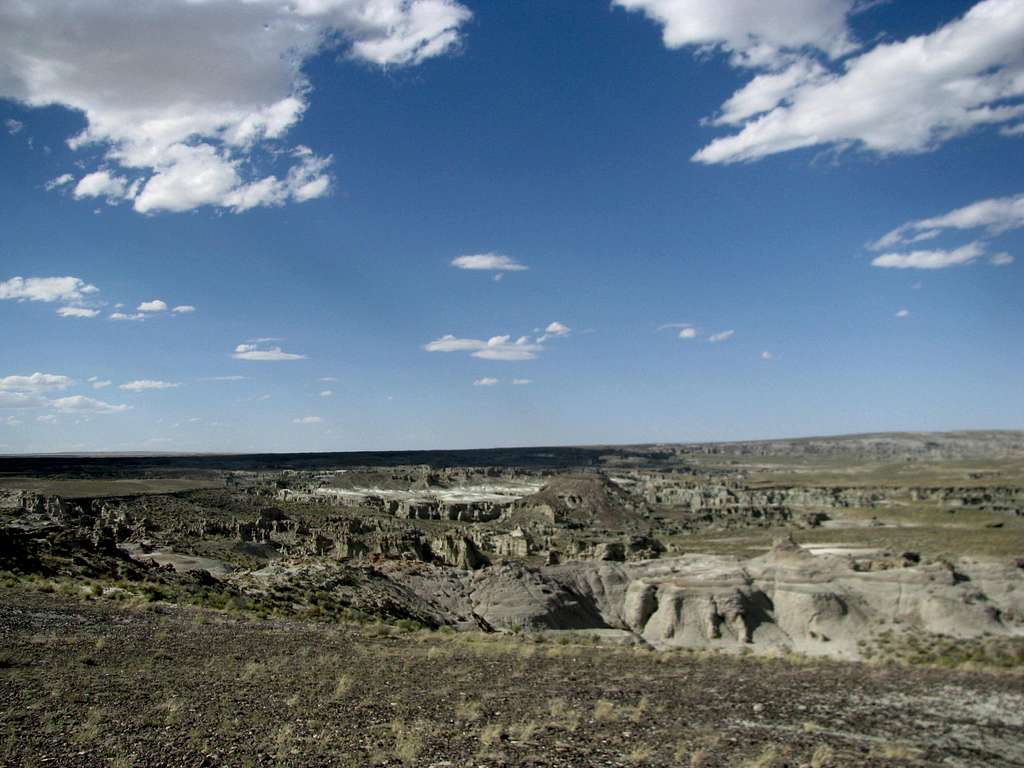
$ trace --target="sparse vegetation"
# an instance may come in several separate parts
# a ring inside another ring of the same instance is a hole
[[[703,647],[655,650],[638,637],[579,619],[597,599],[572,582],[535,577],[542,558],[536,543],[550,540],[581,558],[594,557],[602,544],[622,544],[604,555],[633,561],[688,552],[760,555],[785,528],[754,517],[733,528],[680,506],[624,498],[645,478],[685,485],[712,483],[761,491],[793,482],[813,489],[830,482],[852,488],[891,487],[897,497],[872,506],[837,506],[829,512],[846,527],[799,529],[802,544],[830,543],[892,550],[862,568],[901,569],[922,560],[984,609],[994,604],[952,555],[1024,553],[1024,521],[982,506],[948,509],[933,500],[910,501],[897,493],[910,484],[965,482],[965,489],[1024,480],[1020,462],[845,466],[833,461],[701,457],[708,474],[661,471],[679,461],[646,454],[617,468],[615,451],[577,475],[549,484],[544,494],[572,524],[514,521],[535,534],[534,550],[510,552],[507,563],[475,574],[441,568],[426,544],[437,536],[469,534],[484,542],[510,534],[511,522],[403,518],[379,508],[349,508],[274,497],[281,483],[371,483],[397,490],[415,481],[449,483],[420,468],[358,470],[349,478],[273,473],[159,493],[157,481],[129,501],[105,494],[113,512],[146,510],[122,533],[134,556],[93,543],[106,535],[91,512],[44,524],[37,539],[5,527],[18,545],[0,549],[0,627],[6,644],[0,656],[0,763],[33,765],[70,742],[88,764],[111,765],[156,754],[169,765],[193,764],[198,753],[212,765],[531,765],[540,758],[558,768],[581,764],[776,768],[930,764],[1016,749],[995,737],[1020,724],[1011,713],[1024,707],[1024,639],[996,633],[967,639],[923,632],[915,616],[902,613],[869,624],[855,649],[867,663],[824,661],[783,646],[769,658],[758,642],[730,644],[732,594],[743,608],[754,599],[737,587],[706,601],[707,629],[724,635]],[[506,574],[493,595],[524,594],[551,609],[498,621],[467,594],[486,586],[492,573]],[[1003,710],[964,714],[955,738],[920,736],[948,715],[933,693],[948,688],[959,697],[1000,702]],[[347,560],[337,551],[344,541],[361,547],[364,522],[378,550]],[[201,558],[218,572],[173,570],[184,558]],[[602,565],[587,573],[597,579],[639,565]],[[668,575],[635,581],[686,581],[662,561]],[[147,563],[147,553],[160,550],[172,565]],[[8,525],[25,514],[9,506],[0,516]],[[417,579],[432,582],[427,601],[416,592]],[[811,639],[837,647],[816,624]],[[568,626],[593,628],[550,633],[564,617]],[[604,581],[601,589],[626,591],[627,585]],[[617,608],[601,614],[619,627]],[[679,610],[694,608],[688,593]],[[505,482],[480,470],[487,482]]]

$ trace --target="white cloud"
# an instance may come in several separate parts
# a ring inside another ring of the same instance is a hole
[[[905,318],[911,315],[909,310],[905,309],[900,309],[894,314],[898,318]]]
[[[512,379],[512,384],[518,386],[523,386],[532,384],[532,380],[523,378]]]
[[[508,256],[490,252],[481,254],[459,256],[452,260],[451,266],[465,270],[490,270],[503,272],[514,271],[522,271],[529,268],[525,265],[520,263]]]
[[[201,381],[220,382],[231,382],[245,380],[250,377],[239,375],[226,375],[222,376],[207,377],[200,379]]]
[[[708,164],[755,160],[773,154],[811,146],[854,147],[881,154],[924,152],[985,125],[1018,124],[1024,113],[1024,61],[1019,40],[1024,39],[1024,5],[1018,0],[982,0],[965,14],[930,33],[879,44],[840,63],[815,61],[802,48],[809,45],[834,57],[852,50],[844,18],[854,7],[852,0],[825,0],[780,4],[746,0],[615,0],[621,6],[640,9],[663,24],[666,45],[719,46],[732,54],[730,62],[735,66],[751,67],[762,71],[726,101],[711,123],[739,127],[736,133],[716,139],[693,155],[693,160]]]
[[[549,324],[545,329],[545,333],[537,338],[537,343],[542,343],[552,338],[563,337],[568,335],[572,332],[568,326],[556,321]]]
[[[538,343],[531,342],[528,337],[520,337],[513,343],[510,336],[505,335],[490,338],[481,349],[471,353],[476,358],[503,361],[518,361],[534,359],[538,353],[544,348]]]
[[[485,377],[474,380],[473,386],[480,387],[489,387],[498,385],[501,381],[499,379],[490,377]]]
[[[154,300],[143,302],[138,305],[136,309],[137,312],[148,313],[162,312],[168,310],[168,305],[163,300],[155,299]]]
[[[9,118],[4,121],[4,125],[10,135],[15,135],[22,131],[24,127],[23,123],[13,118]]]
[[[721,332],[710,335],[708,338],[709,342],[716,343],[726,341],[733,337],[735,330],[726,330]]]
[[[760,357],[762,360],[769,361],[775,359],[774,354],[767,350],[761,352]]]
[[[430,342],[425,345],[424,349],[429,352],[442,352],[475,351],[486,347],[486,342],[474,339],[460,339],[449,333],[438,339]]]
[[[243,343],[236,346],[235,350],[231,357],[237,359],[255,361],[284,361],[305,359],[307,355],[284,352],[278,345],[263,349],[259,348],[258,343]]]
[[[131,406],[121,404],[117,405],[108,403],[80,395],[75,395],[52,400],[50,405],[61,413],[115,413],[130,410]]]
[[[174,307],[171,311],[177,314],[183,314],[192,313],[196,311],[195,307],[191,305],[179,305]]]
[[[1015,257],[1005,251],[991,255],[990,262],[993,266],[1007,266],[1011,264],[1015,261]]]
[[[88,284],[78,277],[33,277],[25,278],[18,276],[0,283],[0,300],[8,299],[51,302],[57,301],[74,302],[82,300],[86,295],[98,292],[96,286]]]
[[[741,125],[752,117],[769,111],[787,99],[790,93],[799,86],[811,82],[823,82],[826,78],[827,70],[815,61],[804,59],[795,61],[782,71],[759,74],[742,88],[734,93],[722,106],[718,115],[710,123],[720,126],[732,126]]]
[[[319,416],[310,415],[312,416],[305,416],[293,419],[293,423],[298,424],[318,424],[322,422],[322,418]]]
[[[968,264],[983,254],[984,250],[980,243],[973,242],[953,250],[918,250],[905,253],[888,253],[880,255],[873,259],[871,263],[874,267],[904,269],[908,268],[921,269],[939,269],[959,265]]]
[[[112,384],[112,380],[101,380],[96,377],[89,378],[89,381],[93,389],[102,389],[108,387]]]
[[[319,377],[318,381],[322,382],[329,383],[337,382],[339,378],[332,376]]]
[[[51,191],[57,188],[62,187],[74,181],[74,177],[69,173],[65,173],[45,183],[44,186],[47,191]]]
[[[555,336],[564,336],[570,334],[570,329],[559,322],[552,322],[543,334],[534,339],[527,336],[521,336],[514,340],[508,335],[495,336],[486,340],[462,338],[449,334],[443,336],[424,345],[424,349],[429,352],[468,352],[475,358],[502,361],[521,361],[535,359],[537,354],[545,350],[543,342]]]
[[[688,327],[681,328],[677,336],[682,339],[687,339],[687,340],[696,338],[698,334],[697,329],[692,326]]]
[[[330,397],[334,395],[334,394],[333,390],[327,389],[319,392],[319,396],[324,397]]]
[[[33,408],[45,406],[48,401],[38,395],[24,392],[11,392],[0,390],[0,408],[20,409],[25,408]]]
[[[99,314],[99,310],[80,307],[66,306],[57,309],[55,313],[62,317],[89,318],[95,317]]]
[[[962,230],[982,229],[991,237],[1013,229],[1024,227],[1024,193],[1015,196],[985,199],[938,216],[908,222],[893,230],[868,246],[873,251],[933,239],[949,229]]]
[[[104,197],[110,202],[115,202],[127,196],[129,183],[127,177],[111,175],[108,170],[101,170],[88,174],[79,180],[72,193],[75,199],[80,199],[98,197]]]
[[[672,49],[695,45],[701,50],[720,48],[730,55],[730,61],[735,67],[778,66],[805,48],[815,48],[833,57],[848,53],[855,46],[847,29],[846,17],[854,7],[854,0],[804,0],[800,2],[768,3],[759,0],[613,0],[613,5],[632,11],[640,11],[663,27],[663,44]]]
[[[63,397],[50,400],[42,396],[42,393],[53,390],[63,390],[73,385],[74,381],[67,376],[37,372],[28,376],[11,375],[0,379],[0,408],[43,408],[48,407],[64,413],[108,413],[128,410],[129,406],[121,405],[113,405],[79,395]],[[37,417],[41,421],[54,421],[53,414]]]
[[[160,380],[153,380],[143,379],[141,380],[134,380],[124,384],[119,385],[119,389],[127,391],[138,392],[149,390],[162,390],[180,387],[182,384],[175,382],[168,382]]]
[[[145,314],[141,313],[128,314],[121,312],[114,312],[108,315],[109,319],[117,321],[141,321],[145,319]]]
[[[35,393],[53,390],[61,390],[66,389],[74,384],[74,380],[67,376],[37,372],[30,375],[12,375],[0,378],[0,391],[14,392]]]
[[[86,128],[68,142],[72,149],[101,146],[104,156],[76,187],[77,196],[102,196],[112,200],[130,200],[137,212],[182,211],[205,205],[243,211],[258,206],[307,201],[329,192],[328,159],[300,146],[289,155],[278,144],[303,117],[313,93],[303,71],[304,61],[320,52],[341,50],[348,58],[385,67],[414,65],[455,48],[471,12],[453,0],[262,0],[250,2],[175,0],[126,4],[99,0],[84,0],[73,4],[8,3],[0,13],[0,96],[33,107],[61,105],[83,114]],[[258,166],[270,165],[271,174]]]
[[[54,414],[45,414],[37,416],[36,420],[42,423],[55,424],[57,421],[57,416]]]

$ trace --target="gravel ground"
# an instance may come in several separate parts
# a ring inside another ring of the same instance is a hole
[[[1024,765],[1024,679],[1020,675],[871,666],[859,664],[670,653],[474,634],[402,633],[390,626],[320,624],[308,621],[254,621],[214,611],[155,605],[131,608],[102,601],[82,602],[60,595],[9,590],[0,592],[0,761],[3,765],[76,766],[368,766],[787,766]]]

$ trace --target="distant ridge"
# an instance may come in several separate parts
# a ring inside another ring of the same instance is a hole
[[[519,467],[536,469],[593,468],[604,466],[654,466],[710,456],[754,457],[759,456],[839,457],[885,460],[931,460],[1024,458],[1024,430],[974,430],[954,432],[897,432],[725,442],[658,443],[623,445],[551,446],[445,450],[226,454],[216,453],[116,452],[0,455],[0,476],[71,474],[102,476],[126,471],[153,472],[250,471],[273,469],[322,470],[369,466],[427,465],[432,467],[475,466]]]

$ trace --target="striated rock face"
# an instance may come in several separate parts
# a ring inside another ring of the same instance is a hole
[[[792,649],[814,654],[857,657],[857,641],[886,629],[974,638],[984,633],[1024,635],[1024,574],[1011,563],[958,562],[954,568],[943,563],[868,571],[856,569],[851,561],[838,557],[815,557],[801,549],[784,546],[763,557],[745,561],[722,557],[690,556],[636,564],[600,564],[583,562],[543,569],[545,574],[591,601],[609,625],[632,630],[656,647],[693,647],[741,645]]]
[[[469,586],[469,598],[474,612],[492,627],[511,629],[573,629],[602,628],[606,626],[601,616],[592,603],[545,573],[515,565],[502,565],[476,572]]]
[[[814,525],[807,517],[831,509],[858,508],[875,508],[893,504],[932,502],[948,508],[971,507],[1014,515],[1024,515],[1024,488],[1010,486],[962,487],[831,487],[749,488],[735,482],[716,482],[686,481],[674,476],[644,475],[633,484],[632,490],[652,506],[686,510],[689,514],[689,523],[727,528],[739,526],[784,524],[792,521]]]
[[[476,570],[490,564],[488,558],[478,549],[472,538],[449,532],[431,541],[431,552],[436,559],[447,565],[466,570]]]
[[[461,603],[493,628],[560,629],[612,628],[629,631],[655,648],[748,648],[754,651],[793,650],[814,655],[855,658],[861,654],[857,643],[889,630],[898,634],[943,635],[965,638],[992,635],[1024,635],[1024,572],[1012,563],[959,561],[954,565],[941,562],[864,570],[849,558],[811,555],[793,542],[782,542],[768,555],[744,561],[728,557],[694,555],[635,563],[580,561],[533,570],[512,564],[485,568],[458,582],[462,590]],[[403,582],[400,570],[390,577]]]

